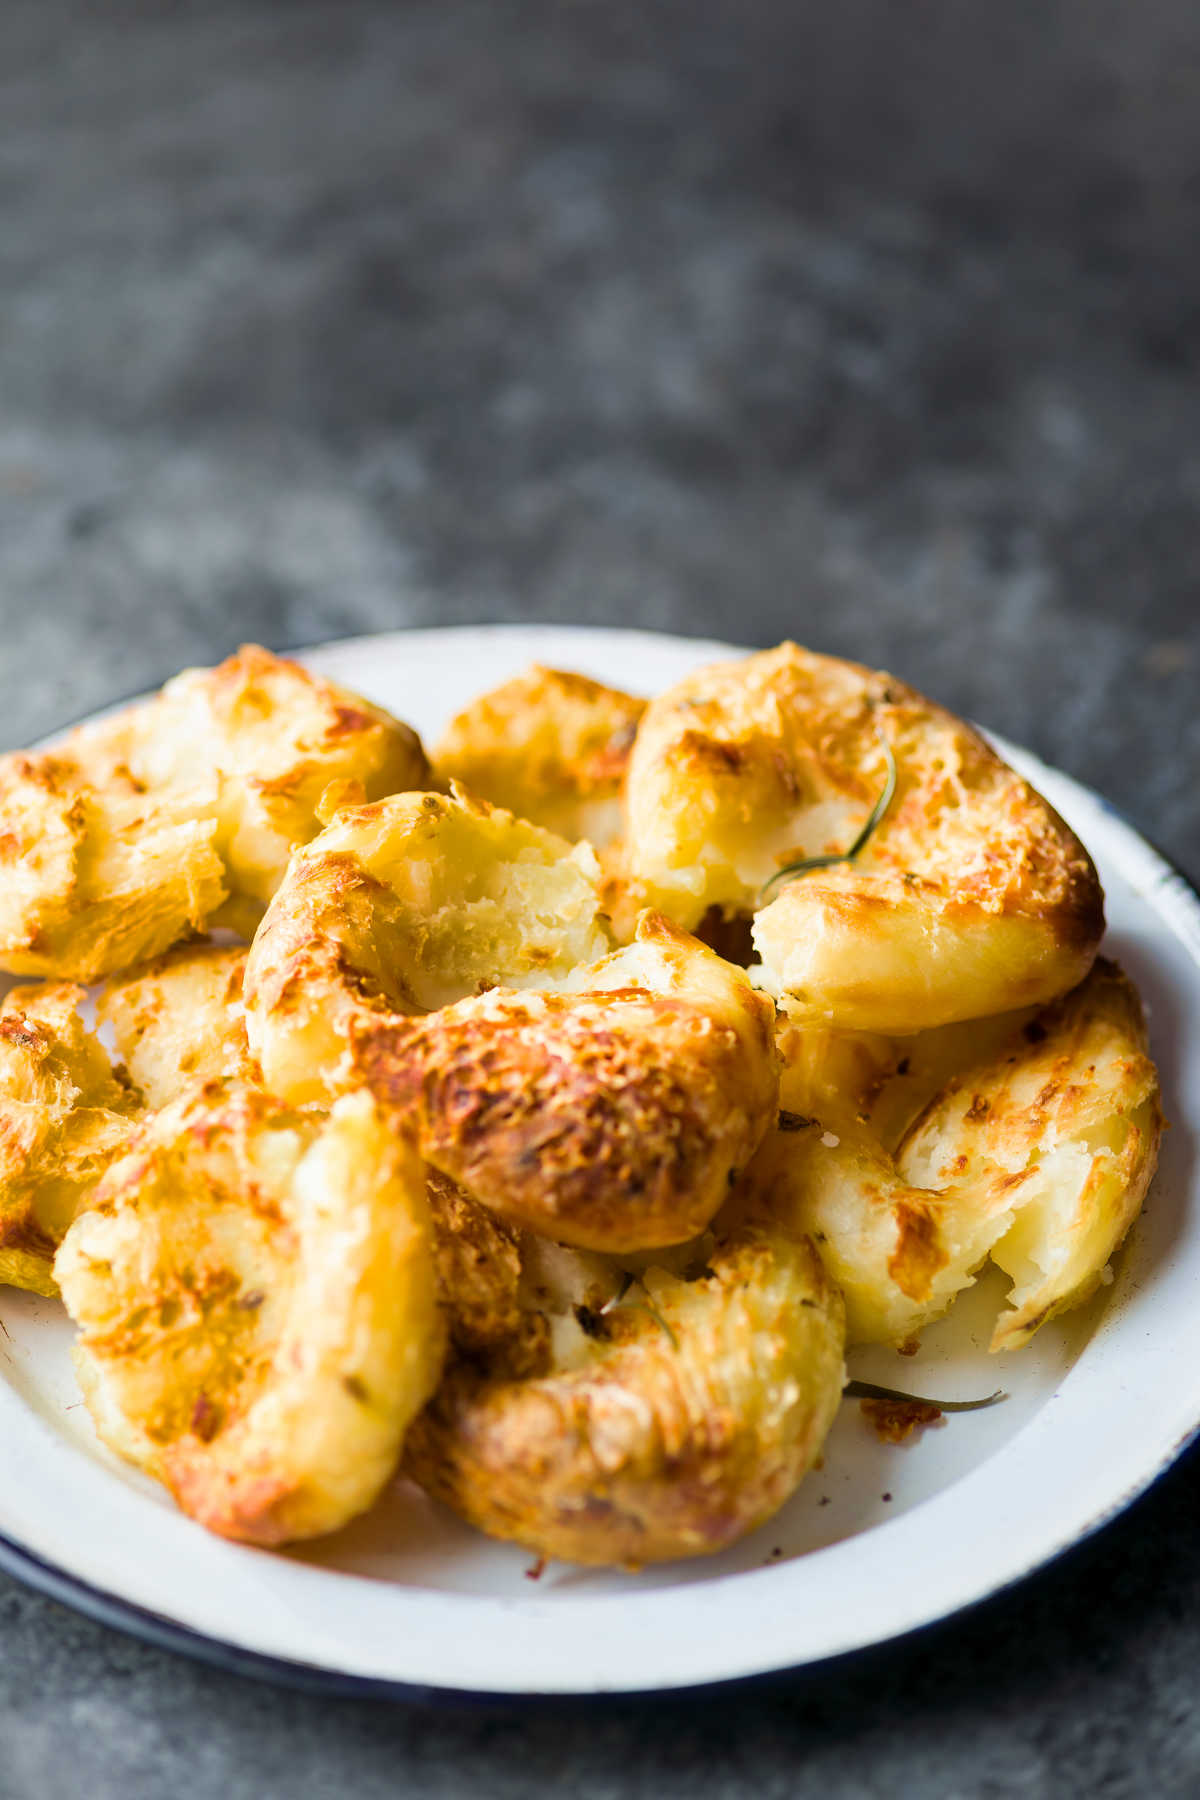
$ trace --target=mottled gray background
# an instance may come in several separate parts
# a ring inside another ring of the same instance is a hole
[[[0,601],[3,740],[15,743],[252,636],[278,647],[399,625],[515,618],[634,624],[769,643],[784,634],[890,667],[1100,787],[1194,875],[1200,864],[1200,12],[1183,0],[918,0],[438,3],[77,4],[7,0],[0,7]],[[1099,1538],[1011,1594],[913,1640],[753,1692],[689,1701],[463,1712],[292,1697],[139,1646],[0,1579],[0,1796],[126,1800],[143,1795],[823,1796],[1191,1795],[1200,1790],[1200,1553],[1194,1524],[1200,1463],[1193,1455]]]

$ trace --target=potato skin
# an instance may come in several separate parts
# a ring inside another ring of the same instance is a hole
[[[438,1381],[444,1348],[422,1166],[409,1145],[383,1125],[367,1095],[346,1096],[329,1114],[296,1111],[252,1088],[220,1080],[189,1091],[147,1120],[126,1156],[110,1168],[89,1211],[78,1219],[58,1252],[54,1269],[69,1311],[80,1328],[75,1364],[100,1438],[167,1485],[184,1511],[220,1535],[268,1546],[328,1533],[371,1504],[395,1467],[406,1427]]]
[[[396,1113],[414,1117],[420,1149],[427,1160],[502,1218],[561,1242],[613,1254],[683,1242],[703,1230],[717,1212],[775,1116],[778,1087],[770,1003],[752,991],[744,976],[661,919],[649,914],[641,923],[636,945],[577,975],[582,992],[530,995],[494,991],[416,1020],[367,1028],[358,1039],[353,1060],[370,1089]]]
[[[649,1307],[622,1307],[589,1319],[589,1330],[603,1333],[532,1376],[461,1362],[453,1367],[408,1437],[404,1469],[433,1495],[490,1535],[515,1540],[536,1553],[581,1563],[631,1566],[721,1551],[770,1516],[788,1499],[818,1455],[840,1401],[843,1382],[841,1301],[811,1244],[766,1223],[742,1221],[727,1232],[709,1255],[707,1271],[691,1282],[654,1269],[642,1277]]]
[[[714,905],[731,914],[753,912],[762,983],[799,1023],[899,1034],[1052,999],[1083,979],[1103,931],[1103,895],[1087,852],[1054,811],[967,726],[893,677],[785,643],[775,650],[700,670],[651,703],[640,725],[627,779],[627,875],[645,898],[691,929]],[[898,765],[896,796],[857,861],[804,874],[764,895],[764,884],[794,860],[846,850],[883,789],[887,773],[883,739]]]
[[[989,1255],[1016,1280],[992,1337],[993,1350],[1019,1348],[1049,1318],[1087,1298],[1139,1210],[1155,1168],[1161,1125],[1157,1071],[1146,1053],[1145,1028],[1135,990],[1115,965],[1099,958],[1084,983],[1046,1009],[979,1022],[977,1055],[969,1054],[974,1027],[960,1026],[909,1041],[891,1068],[924,1062],[926,1075],[941,1070],[937,1089],[891,1145],[885,1121],[898,1118],[881,1041],[827,1042],[839,1034],[818,1034],[818,1050],[831,1056],[844,1083],[835,1106],[805,1058],[803,1034],[784,1033],[784,1103],[812,1102],[811,1113],[787,1111],[747,1173],[747,1183],[768,1178],[794,1227],[810,1230],[846,1299],[850,1342],[905,1342],[944,1313]],[[844,1077],[857,1066],[866,1080],[856,1097]]]
[[[63,983],[14,988],[0,1007],[0,1282],[50,1296],[58,1294],[52,1273],[53,1253],[80,1206],[86,1203],[109,1163],[120,1154],[132,1135],[139,1103],[129,1084],[111,1069],[105,1047],[83,1024],[77,1009],[84,991]]]
[[[52,751],[0,757],[0,966],[14,972],[91,982],[156,955],[215,921],[251,931],[295,848],[317,833],[321,801],[331,787],[369,798],[426,781],[428,765],[414,732],[363,700],[256,646],[247,646],[214,669],[184,671],[153,698],[69,734]]]
[[[621,832],[621,797],[628,760],[645,702],[580,675],[534,664],[527,671],[478,698],[452,720],[434,752],[435,773],[441,782],[458,781],[475,794],[572,840],[586,838],[599,850]]]

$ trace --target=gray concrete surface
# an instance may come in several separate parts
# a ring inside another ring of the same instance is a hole
[[[1200,15],[1179,0],[1059,0],[694,4],[221,3],[202,8],[9,0],[0,15],[0,732],[12,744],[253,636],[279,647],[394,625],[520,618],[634,624],[769,643],[784,634],[886,665],[1098,786],[1194,875],[1200,872]],[[197,1795],[933,1796],[1192,1794],[1200,1790],[1198,1459],[1192,1455],[1099,1538],[1017,1590],[919,1638],[755,1691],[651,1704],[442,1710],[289,1696],[143,1647],[0,1579],[0,1796]]]

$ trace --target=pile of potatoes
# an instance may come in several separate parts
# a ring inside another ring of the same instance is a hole
[[[842,1397],[846,1342],[909,1346],[991,1259],[1013,1280],[992,1347],[1011,1350],[1094,1290],[1146,1194],[1162,1124],[1137,992],[1099,950],[1104,900],[1090,857],[1061,819],[967,726],[889,676],[787,645],[701,670],[648,703],[571,673],[535,668],[468,707],[428,757],[412,729],[297,665],[253,646],[41,751],[0,758],[0,968],[41,980],[12,989],[0,1009],[0,1281],[62,1298],[76,1326],[79,1383],[102,1441],[166,1485],[185,1512],[223,1535],[269,1546],[337,1530],[401,1472],[478,1527],[548,1557],[627,1566],[721,1550],[777,1511],[816,1461]]]

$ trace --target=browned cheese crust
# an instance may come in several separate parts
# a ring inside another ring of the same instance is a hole
[[[681,1242],[700,1232],[714,1216],[770,1123],[776,1088],[769,1036],[764,1028],[759,1056],[746,1056],[743,1035],[689,1001],[629,989],[576,995],[494,993],[441,1010],[424,1020],[377,1028],[365,1036],[356,1060],[367,1085],[392,1108],[415,1116],[422,1155],[502,1217],[565,1242],[612,1253]]]
[[[702,669],[650,704],[638,732],[627,782],[626,871],[636,892],[692,929],[714,907],[733,915],[752,913],[763,983],[799,1022],[902,1033],[1050,999],[1074,986],[1089,968],[1103,930],[1102,891],[1087,852],[1057,814],[963,722],[888,675],[784,644],[776,650]],[[898,770],[895,796],[856,861],[814,870],[767,889],[772,877],[799,859],[842,853],[852,844],[888,781],[886,743]]]

